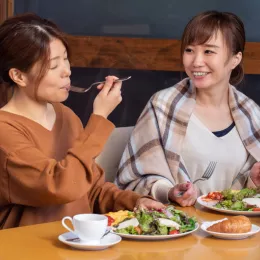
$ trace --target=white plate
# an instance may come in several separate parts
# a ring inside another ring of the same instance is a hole
[[[197,222],[194,230],[184,233],[179,234],[167,235],[138,235],[124,234],[118,233],[111,231],[111,232],[120,236],[124,238],[138,240],[163,240],[176,238],[188,235],[194,232],[199,228],[199,224]]]
[[[72,233],[70,231],[59,236],[58,238],[61,242],[70,246],[77,249],[84,250],[89,250],[94,251],[99,250],[103,250],[120,242],[121,241],[121,237],[115,234],[111,233],[108,234],[104,236],[101,240],[100,244],[96,245],[91,245],[85,242],[80,240],[76,241],[67,241],[67,239],[71,239],[75,238],[75,235]]]
[[[203,201],[202,198],[203,197],[207,196],[205,195],[201,195],[197,200],[198,203],[203,206],[209,209],[220,212],[225,213],[231,214],[234,215],[239,215],[252,216],[256,216],[260,215],[260,211],[240,211],[234,210],[222,209],[214,207],[218,202],[219,201]]]
[[[206,222],[202,223],[201,228],[202,230],[211,235],[218,238],[231,240],[235,240],[244,239],[257,233],[260,231],[260,227],[256,225],[252,224],[252,226],[251,231],[250,231],[246,233],[223,233],[208,231],[207,228],[216,223],[220,221],[215,221],[213,222]]]

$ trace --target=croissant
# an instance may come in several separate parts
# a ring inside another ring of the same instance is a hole
[[[247,217],[243,216],[233,216],[235,217],[230,217],[229,219],[215,224],[207,228],[208,231],[210,231],[222,233],[245,233],[250,231],[252,225],[250,221]]]

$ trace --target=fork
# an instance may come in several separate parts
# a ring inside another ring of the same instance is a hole
[[[214,171],[217,164],[217,162],[211,161],[205,171],[203,175],[199,178],[192,182],[194,184],[199,181],[204,181],[209,179],[212,175]],[[175,197],[181,197],[184,193],[184,191],[182,191],[178,193]]]
[[[84,88],[73,86],[71,86],[70,90],[74,92],[80,93],[84,93],[88,91],[94,86],[101,84],[103,84],[107,81],[103,81],[99,82],[96,82],[91,84],[88,88]],[[131,78],[131,76],[129,76],[127,77],[115,80],[114,83],[125,81]]]
[[[73,237],[75,238],[66,239],[66,241],[75,242],[79,242],[80,240],[80,238],[78,237]],[[101,239],[105,237],[109,232],[110,234],[110,229],[108,229],[101,238]]]

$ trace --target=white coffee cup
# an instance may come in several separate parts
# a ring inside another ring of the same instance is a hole
[[[62,220],[62,225],[68,230],[73,233],[77,236],[82,240],[90,244],[100,244],[100,241],[102,237],[105,233],[107,228],[108,220],[107,216],[98,214],[78,214],[80,215],[76,215],[72,218],[68,216],[64,217]],[[70,220],[73,224],[74,230],[70,229],[66,224],[65,222],[66,220]]]

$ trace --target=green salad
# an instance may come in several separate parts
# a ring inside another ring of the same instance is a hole
[[[239,211],[253,211],[255,207],[255,205],[251,205],[244,201],[243,200],[247,198],[251,198],[255,197],[259,194],[259,190],[258,189],[250,188],[244,188],[244,189],[237,191],[229,189],[222,191],[221,193],[223,196],[222,200],[217,203],[214,207],[222,209],[234,210]]]
[[[176,208],[172,206],[168,206],[165,210],[158,211],[152,210],[138,210],[133,212],[134,218],[124,220],[115,227],[114,226],[114,231],[118,233],[136,235],[169,235],[183,233],[194,230],[196,227],[196,221],[195,217],[188,217],[186,213],[180,210],[174,209]]]

